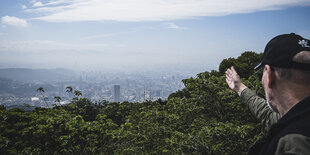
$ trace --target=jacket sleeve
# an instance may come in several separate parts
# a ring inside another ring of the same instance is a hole
[[[276,155],[308,155],[310,151],[310,138],[300,134],[287,134],[279,139],[275,154]]]
[[[247,88],[242,91],[240,96],[242,100],[247,106],[251,112],[256,118],[260,120],[267,131],[268,131],[272,124],[276,123],[280,118],[280,116],[278,113],[274,112],[271,111],[268,106],[265,99],[261,98],[248,88]]]

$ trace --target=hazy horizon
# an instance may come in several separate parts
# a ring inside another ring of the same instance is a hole
[[[53,67],[39,66],[25,66],[5,67],[1,66],[0,69],[21,69],[42,70],[54,70],[61,69],[70,70],[78,73],[81,72],[91,72],[110,73],[127,73],[131,74],[140,73],[151,73],[149,72],[156,73],[163,73],[163,74],[167,73],[171,73],[175,74],[177,73],[190,74],[195,75],[202,72],[214,70],[218,70],[218,66],[215,68],[209,68],[205,66],[197,66],[193,67],[189,66],[170,66],[168,67],[163,65],[161,66],[147,66],[127,67],[121,67],[93,68],[86,68],[88,67],[82,68],[74,68],[59,66],[60,67],[51,66]]]

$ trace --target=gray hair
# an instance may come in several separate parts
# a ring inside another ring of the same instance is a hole
[[[302,70],[290,68],[285,68],[273,67],[278,74],[281,79],[286,81],[293,82],[299,84],[303,84],[310,85],[310,70]],[[308,51],[302,51],[294,56],[293,61],[297,62],[302,63],[310,64],[310,52]]]
[[[301,70],[290,68],[282,68],[274,67],[274,70],[278,73],[279,77],[283,80],[300,84],[306,84],[310,85],[310,71]]]

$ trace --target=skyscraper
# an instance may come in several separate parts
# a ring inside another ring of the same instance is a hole
[[[120,102],[120,85],[114,85],[114,94],[113,92],[114,98],[114,102]]]

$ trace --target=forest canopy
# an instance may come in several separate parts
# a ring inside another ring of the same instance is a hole
[[[244,52],[239,57],[224,59],[219,65],[219,69],[200,73],[195,77],[183,80],[185,88],[170,94],[167,100],[148,101],[141,103],[134,103],[124,102],[120,103],[103,101],[94,103],[82,96],[82,92],[77,92],[70,105],[58,107],[59,97],[55,97],[55,106],[51,108],[42,108],[38,107],[31,111],[15,108],[7,110],[4,106],[0,106],[0,154],[230,154],[246,154],[249,149],[262,135],[264,131],[261,125],[250,113],[237,94],[230,90],[225,81],[225,72],[230,66],[234,66],[245,84],[259,95],[263,95],[263,90],[259,80],[254,74],[254,67],[261,59],[262,55],[254,52]]]

